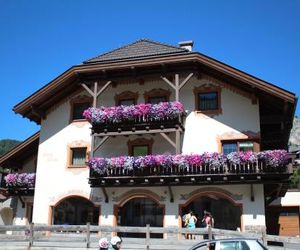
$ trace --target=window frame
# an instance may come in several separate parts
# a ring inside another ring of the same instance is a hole
[[[138,92],[125,91],[123,92],[119,93],[121,94],[116,94],[114,98],[115,100],[115,104],[116,106],[120,106],[121,105],[120,102],[126,100],[133,100],[133,104],[135,105],[137,104],[138,96],[139,96]]]
[[[84,148],[85,148],[85,162],[88,161],[90,153],[90,148],[89,144],[85,143],[73,143],[67,146],[67,169],[78,169],[87,168],[87,166],[85,163],[81,165],[74,165],[72,164],[73,160],[73,149]]]
[[[91,108],[92,104],[92,99],[90,97],[84,96],[80,96],[75,98],[70,101],[70,114],[69,123],[76,122],[85,121],[87,120],[83,118],[81,119],[73,119],[75,108],[74,108],[76,104],[83,104],[87,103]]]
[[[152,98],[159,97],[164,97],[166,98],[166,102],[169,102],[171,93],[171,91],[169,90],[158,88],[159,89],[155,88],[157,89],[153,89],[149,91],[145,91],[144,93],[144,97],[145,103],[151,103],[148,101]]]
[[[205,86],[195,87],[193,91],[195,96],[195,109],[198,113],[199,112],[206,114],[211,114],[215,115],[222,114],[221,101],[221,87],[215,86],[211,86],[213,85],[208,86],[204,85]],[[210,93],[214,92],[215,92],[217,96],[217,107],[216,109],[208,110],[200,110],[200,94],[205,94]]]
[[[241,152],[240,147],[240,143],[248,142],[252,142],[253,144],[253,151],[251,152],[259,152],[260,150],[260,145],[257,139],[250,138],[248,139],[233,139],[221,140],[221,153],[224,153],[223,145],[226,144],[236,144],[237,148],[237,151],[235,152]]]

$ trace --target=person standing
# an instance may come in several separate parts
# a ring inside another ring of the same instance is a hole
[[[207,229],[210,228],[214,227],[214,218],[213,218],[211,213],[205,210],[204,211],[204,215],[202,221],[202,223]],[[204,234],[204,239],[208,239],[208,237],[209,239],[208,234]]]
[[[191,211],[190,210],[188,218],[186,222],[187,222],[187,226],[185,226],[189,229],[195,229],[196,227],[197,219],[193,212]],[[192,239],[195,237],[191,234],[188,234],[187,237],[188,239]]]

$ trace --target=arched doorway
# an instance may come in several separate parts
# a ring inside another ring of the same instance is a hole
[[[153,227],[163,227],[163,222],[164,210],[162,206],[161,206],[153,200],[145,197],[139,197],[137,198],[133,198],[129,200],[124,204],[118,208],[117,215],[117,225],[122,226],[139,226],[143,227],[148,224]],[[145,234],[141,233],[123,233],[119,236],[126,237],[145,237]],[[151,238],[161,238],[164,236],[161,234],[151,234]]]
[[[203,215],[204,210],[210,211],[214,219],[214,227],[217,228],[222,229],[235,230],[241,227],[241,218],[242,210],[240,205],[235,204],[230,200],[222,196],[214,194],[208,194],[199,196],[192,200],[182,207],[182,215],[186,214],[187,212],[192,211],[196,214],[197,218],[198,218],[197,227],[201,227],[201,222]]]
[[[92,202],[85,198],[75,196],[73,197],[69,197],[62,200],[57,205],[53,207],[53,211],[52,224],[58,224],[79,225],[83,225],[89,222],[93,225],[98,225],[99,211],[99,207],[94,206]]]

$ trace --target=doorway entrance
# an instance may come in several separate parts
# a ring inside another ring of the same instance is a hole
[[[159,206],[156,202],[151,199],[147,198],[133,198],[126,202],[123,206],[118,208],[117,224],[120,226],[128,226],[145,227],[148,223],[152,227],[163,227],[163,218],[164,214],[163,207]],[[121,233],[120,236],[125,237],[135,237],[144,238],[146,237],[144,233]],[[153,238],[161,238],[164,236],[161,234],[151,234],[150,237]]]
[[[214,227],[217,228],[222,229],[235,230],[241,227],[241,217],[242,211],[241,207],[234,204],[226,198],[220,197],[214,194],[211,195],[201,196],[194,199],[192,201],[182,208],[182,216],[190,211],[194,212],[198,219],[196,227],[201,227],[201,221],[203,217],[204,210],[211,212],[214,219]]]

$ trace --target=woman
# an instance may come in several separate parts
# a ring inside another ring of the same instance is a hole
[[[195,229],[196,227],[197,218],[196,217],[192,211],[190,211],[189,215],[186,222],[187,223],[186,227],[189,229]],[[188,234],[187,237],[188,239],[192,239],[194,238],[192,234]]]

